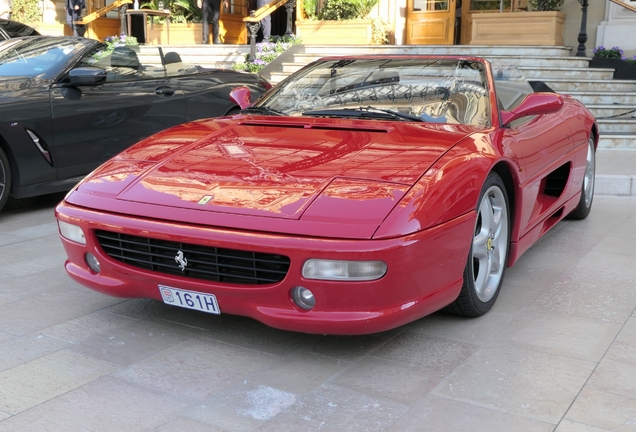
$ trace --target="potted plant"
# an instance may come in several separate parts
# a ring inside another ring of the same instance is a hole
[[[499,10],[485,13],[473,13],[471,17],[471,25],[472,29],[470,44],[499,45],[530,45],[563,46],[565,14],[560,11],[565,0],[528,0],[526,7],[513,9],[510,2],[501,0]],[[510,6],[507,10],[506,5]]]
[[[302,9],[299,19],[296,23],[297,35],[303,39],[303,43],[310,44],[343,44],[350,45],[383,44],[388,42],[389,23],[381,18],[370,18],[369,15],[379,0],[327,0],[320,9],[318,0],[305,0],[300,3]]]
[[[631,59],[626,58],[623,54],[623,50],[616,46],[609,49],[602,46],[599,46],[593,50],[594,55],[589,64],[589,67],[594,68],[605,68],[614,69],[613,79],[632,80],[636,80],[636,55]]]

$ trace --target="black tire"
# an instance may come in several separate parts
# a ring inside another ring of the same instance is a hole
[[[451,304],[445,308],[445,311],[458,315],[473,317],[481,316],[490,310],[496,301],[503,282],[509,250],[510,238],[510,227],[509,204],[505,186],[500,176],[492,171],[488,176],[482,188],[477,208],[477,215],[474,232],[464,272],[464,282],[458,298]]]
[[[2,149],[0,149],[0,211],[2,210],[6,203],[9,197],[11,188],[11,170],[8,159]]]
[[[596,161],[595,152],[594,141],[592,137],[589,138],[588,143],[586,169],[582,186],[582,190],[579,202],[577,206],[567,217],[571,219],[581,220],[586,218],[589,214],[591,210],[593,200],[595,181],[595,165]]]

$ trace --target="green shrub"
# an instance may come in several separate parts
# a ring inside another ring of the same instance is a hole
[[[382,18],[377,17],[372,20],[372,31],[371,44],[387,44],[390,27],[390,21]]]
[[[536,11],[560,11],[564,3],[564,0],[529,0],[528,4],[529,4],[531,10]]]
[[[379,0],[348,0],[356,7],[359,17],[363,18],[368,16],[371,11],[377,4]]]
[[[328,0],[318,14],[318,20],[345,20],[361,18],[357,5],[348,0]]]
[[[318,11],[317,13],[318,5],[318,0],[304,0],[303,3],[303,9],[305,14],[307,18],[313,20],[317,19],[317,17]]]
[[[470,9],[471,11],[480,10],[486,10],[499,11],[501,6],[500,0],[471,0]],[[511,5],[511,0],[504,0],[503,5],[503,10],[509,10]]]
[[[11,19],[17,21],[24,23],[32,23],[41,22],[42,18],[42,11],[39,5],[39,0],[13,0],[11,7]]]

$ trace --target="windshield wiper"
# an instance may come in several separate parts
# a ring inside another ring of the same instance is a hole
[[[249,107],[242,110],[241,109],[241,113],[257,113],[273,115],[280,116],[287,116],[287,114],[281,111],[276,110],[266,107]]]
[[[419,117],[412,115],[398,112],[398,111],[367,106],[368,107],[333,109],[315,110],[302,112],[302,115],[312,116],[355,117],[362,117],[386,119],[393,119],[403,121],[409,121],[422,122],[423,120]]]

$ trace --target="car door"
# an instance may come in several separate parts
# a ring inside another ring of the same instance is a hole
[[[96,67],[104,69],[108,74],[104,85],[70,87],[62,83],[52,86],[50,93],[54,142],[53,147],[58,167],[58,178],[66,178],[84,175],[111,157],[144,138],[171,126],[185,122],[185,98],[177,82],[166,75],[159,49],[155,47],[119,47],[110,52],[105,51],[102,45],[82,57],[75,67]]]
[[[555,211],[567,197],[565,190],[571,167],[568,162],[572,156],[573,144],[569,127],[564,123],[560,112],[542,115],[522,118],[507,125],[507,136],[514,140],[518,150],[517,159],[524,182],[521,186],[521,195],[523,214],[521,214],[520,235],[522,236]],[[496,92],[501,109],[509,111],[514,110],[529,94],[533,93],[532,87],[516,71],[505,68],[494,68]]]

